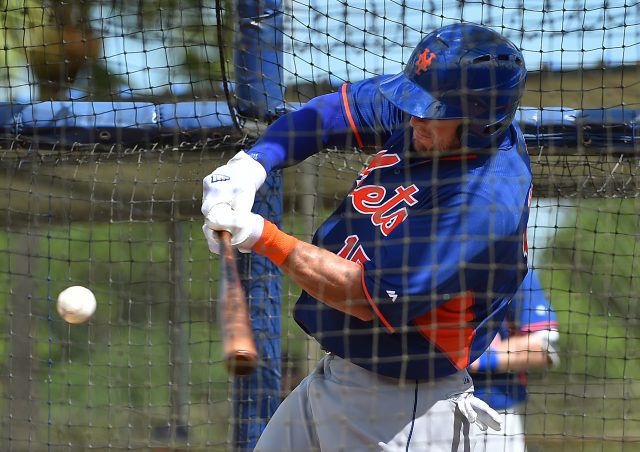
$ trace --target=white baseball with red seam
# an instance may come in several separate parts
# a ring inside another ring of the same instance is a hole
[[[87,321],[94,313],[96,309],[96,299],[92,291],[85,287],[81,286],[72,286],[65,289],[58,295],[57,302],[57,310],[60,316],[67,322],[73,324],[78,324]]]

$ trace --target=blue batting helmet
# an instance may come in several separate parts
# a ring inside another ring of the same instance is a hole
[[[465,119],[464,133],[461,137],[463,144],[471,148],[481,148],[489,145],[508,128],[514,117],[525,85],[526,69],[521,51],[505,37],[486,27],[473,24],[454,24],[437,29],[424,37],[414,50],[402,72],[381,83],[380,88],[383,95],[393,104],[410,115],[427,119]]]

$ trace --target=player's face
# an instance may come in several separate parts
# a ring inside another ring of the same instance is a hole
[[[458,128],[462,123],[463,119],[444,119],[436,120],[411,117],[410,124],[413,129],[413,147],[418,153],[437,151],[448,151],[460,149],[461,145],[458,133]]]

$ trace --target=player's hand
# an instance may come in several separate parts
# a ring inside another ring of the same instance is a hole
[[[266,178],[266,171],[262,165],[243,151],[240,151],[224,165],[215,170],[203,179],[203,197],[201,210],[205,218],[216,204],[228,204],[236,211],[249,212],[252,207],[256,192],[264,182]]]
[[[242,252],[247,253],[251,252],[252,248],[261,236],[264,226],[264,218],[251,212],[241,211],[236,211],[228,204],[216,204],[209,212],[205,219],[203,227],[203,232],[207,241],[210,251],[220,255],[220,245],[216,231],[225,230],[231,232],[231,243]]]
[[[461,412],[471,424],[477,424],[482,431],[485,431],[490,428],[496,431],[501,431],[502,420],[499,414],[484,401],[476,397],[471,393],[463,393],[456,401],[457,405]]]
[[[553,368],[557,367],[560,363],[560,359],[559,355],[557,351],[557,343],[559,339],[559,335],[558,331],[554,330],[541,330],[530,334],[530,338],[539,340],[541,349],[545,352],[550,363]]]

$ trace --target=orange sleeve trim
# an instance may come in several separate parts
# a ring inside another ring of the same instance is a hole
[[[347,91],[347,85],[346,83],[341,86],[341,93],[344,106],[348,121],[355,136],[356,141],[359,147],[363,148],[364,146],[361,138],[354,121],[350,108],[348,100]]]
[[[469,160],[477,158],[478,156],[474,154],[468,154],[466,155],[456,156],[444,157],[440,159],[443,160],[452,161],[461,160],[465,160],[469,159]]]
[[[559,326],[558,321],[540,321],[538,322],[534,322],[521,327],[520,332],[525,334],[548,330],[558,330]]]
[[[261,236],[252,249],[257,253],[263,255],[268,258],[276,264],[281,265],[291,253],[297,244],[298,239],[283,232],[273,223],[265,219],[263,231]]]
[[[372,309],[383,324],[391,333],[395,333],[395,328],[393,327],[379,310],[372,298],[366,286],[364,279],[364,268],[362,264],[360,264],[361,270],[362,280],[362,287],[366,297]]]

